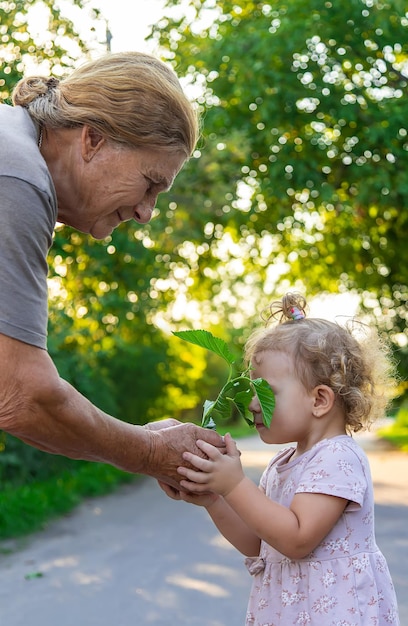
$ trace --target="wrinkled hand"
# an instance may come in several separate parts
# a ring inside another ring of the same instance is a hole
[[[216,493],[195,494],[191,493],[182,491],[165,483],[158,481],[160,487],[171,499],[184,501],[188,503],[207,508],[213,504],[219,497]]]
[[[178,468],[178,472],[185,478],[180,482],[180,487],[191,493],[200,494],[211,491],[223,496],[227,496],[241,481],[245,477],[240,460],[240,454],[235,443],[229,434],[224,437],[226,445],[226,454],[222,454],[217,448],[206,442],[199,440],[197,445],[207,458],[188,452],[183,453],[183,458],[194,466],[194,470],[184,466]]]
[[[150,436],[150,448],[143,472],[155,478],[159,481],[170,485],[178,489],[184,490],[180,485],[182,477],[177,470],[180,465],[186,464],[183,458],[183,454],[187,451],[193,453],[193,456],[204,456],[205,454],[196,444],[198,439],[210,443],[217,449],[225,452],[225,444],[223,438],[214,431],[202,428],[191,423],[186,423],[168,427],[161,428],[157,430],[149,428]]]

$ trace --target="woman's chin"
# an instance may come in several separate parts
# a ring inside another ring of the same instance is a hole
[[[98,240],[102,240],[109,236],[120,223],[114,225],[110,224],[97,224],[91,227],[88,232],[94,239]]]

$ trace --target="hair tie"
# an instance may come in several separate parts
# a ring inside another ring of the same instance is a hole
[[[55,89],[59,84],[59,79],[55,77],[51,77],[46,80],[46,84],[49,91],[50,90]]]
[[[297,307],[295,306],[290,308],[290,317],[294,320],[298,320],[303,319],[306,317],[303,311],[302,311]]]

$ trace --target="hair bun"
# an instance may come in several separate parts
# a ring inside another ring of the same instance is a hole
[[[59,84],[59,79],[55,77],[50,77],[45,81],[48,89],[49,90],[55,89]]]
[[[267,323],[278,318],[279,324],[290,320],[295,321],[303,319],[306,317],[306,309],[307,303],[305,298],[299,293],[293,292],[289,292],[284,295],[281,301],[273,301],[270,305],[262,314],[262,319]]]

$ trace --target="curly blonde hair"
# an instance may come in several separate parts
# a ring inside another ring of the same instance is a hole
[[[12,96],[13,104],[23,106],[40,125],[55,128],[72,128],[87,124],[112,140],[132,148],[145,147],[184,151],[187,158],[191,156],[199,137],[199,123],[196,111],[184,93],[176,75],[170,67],[152,55],[138,52],[124,52],[105,55],[98,59],[82,65],[61,81],[53,77],[35,76],[24,78],[16,84]]]
[[[319,385],[326,385],[334,391],[337,402],[344,408],[346,428],[348,432],[356,432],[363,429],[368,429],[377,418],[384,416],[385,411],[392,398],[391,391],[396,386],[395,369],[389,346],[382,341],[376,331],[353,319],[349,320],[344,326],[323,319],[306,317],[307,303],[302,295],[295,293],[287,293],[282,300],[273,302],[263,314],[266,327],[255,330],[246,342],[245,351],[245,360],[249,364],[259,352],[276,351],[285,353],[292,357],[295,373],[299,380],[308,391]],[[275,320],[274,326],[269,325]]]

